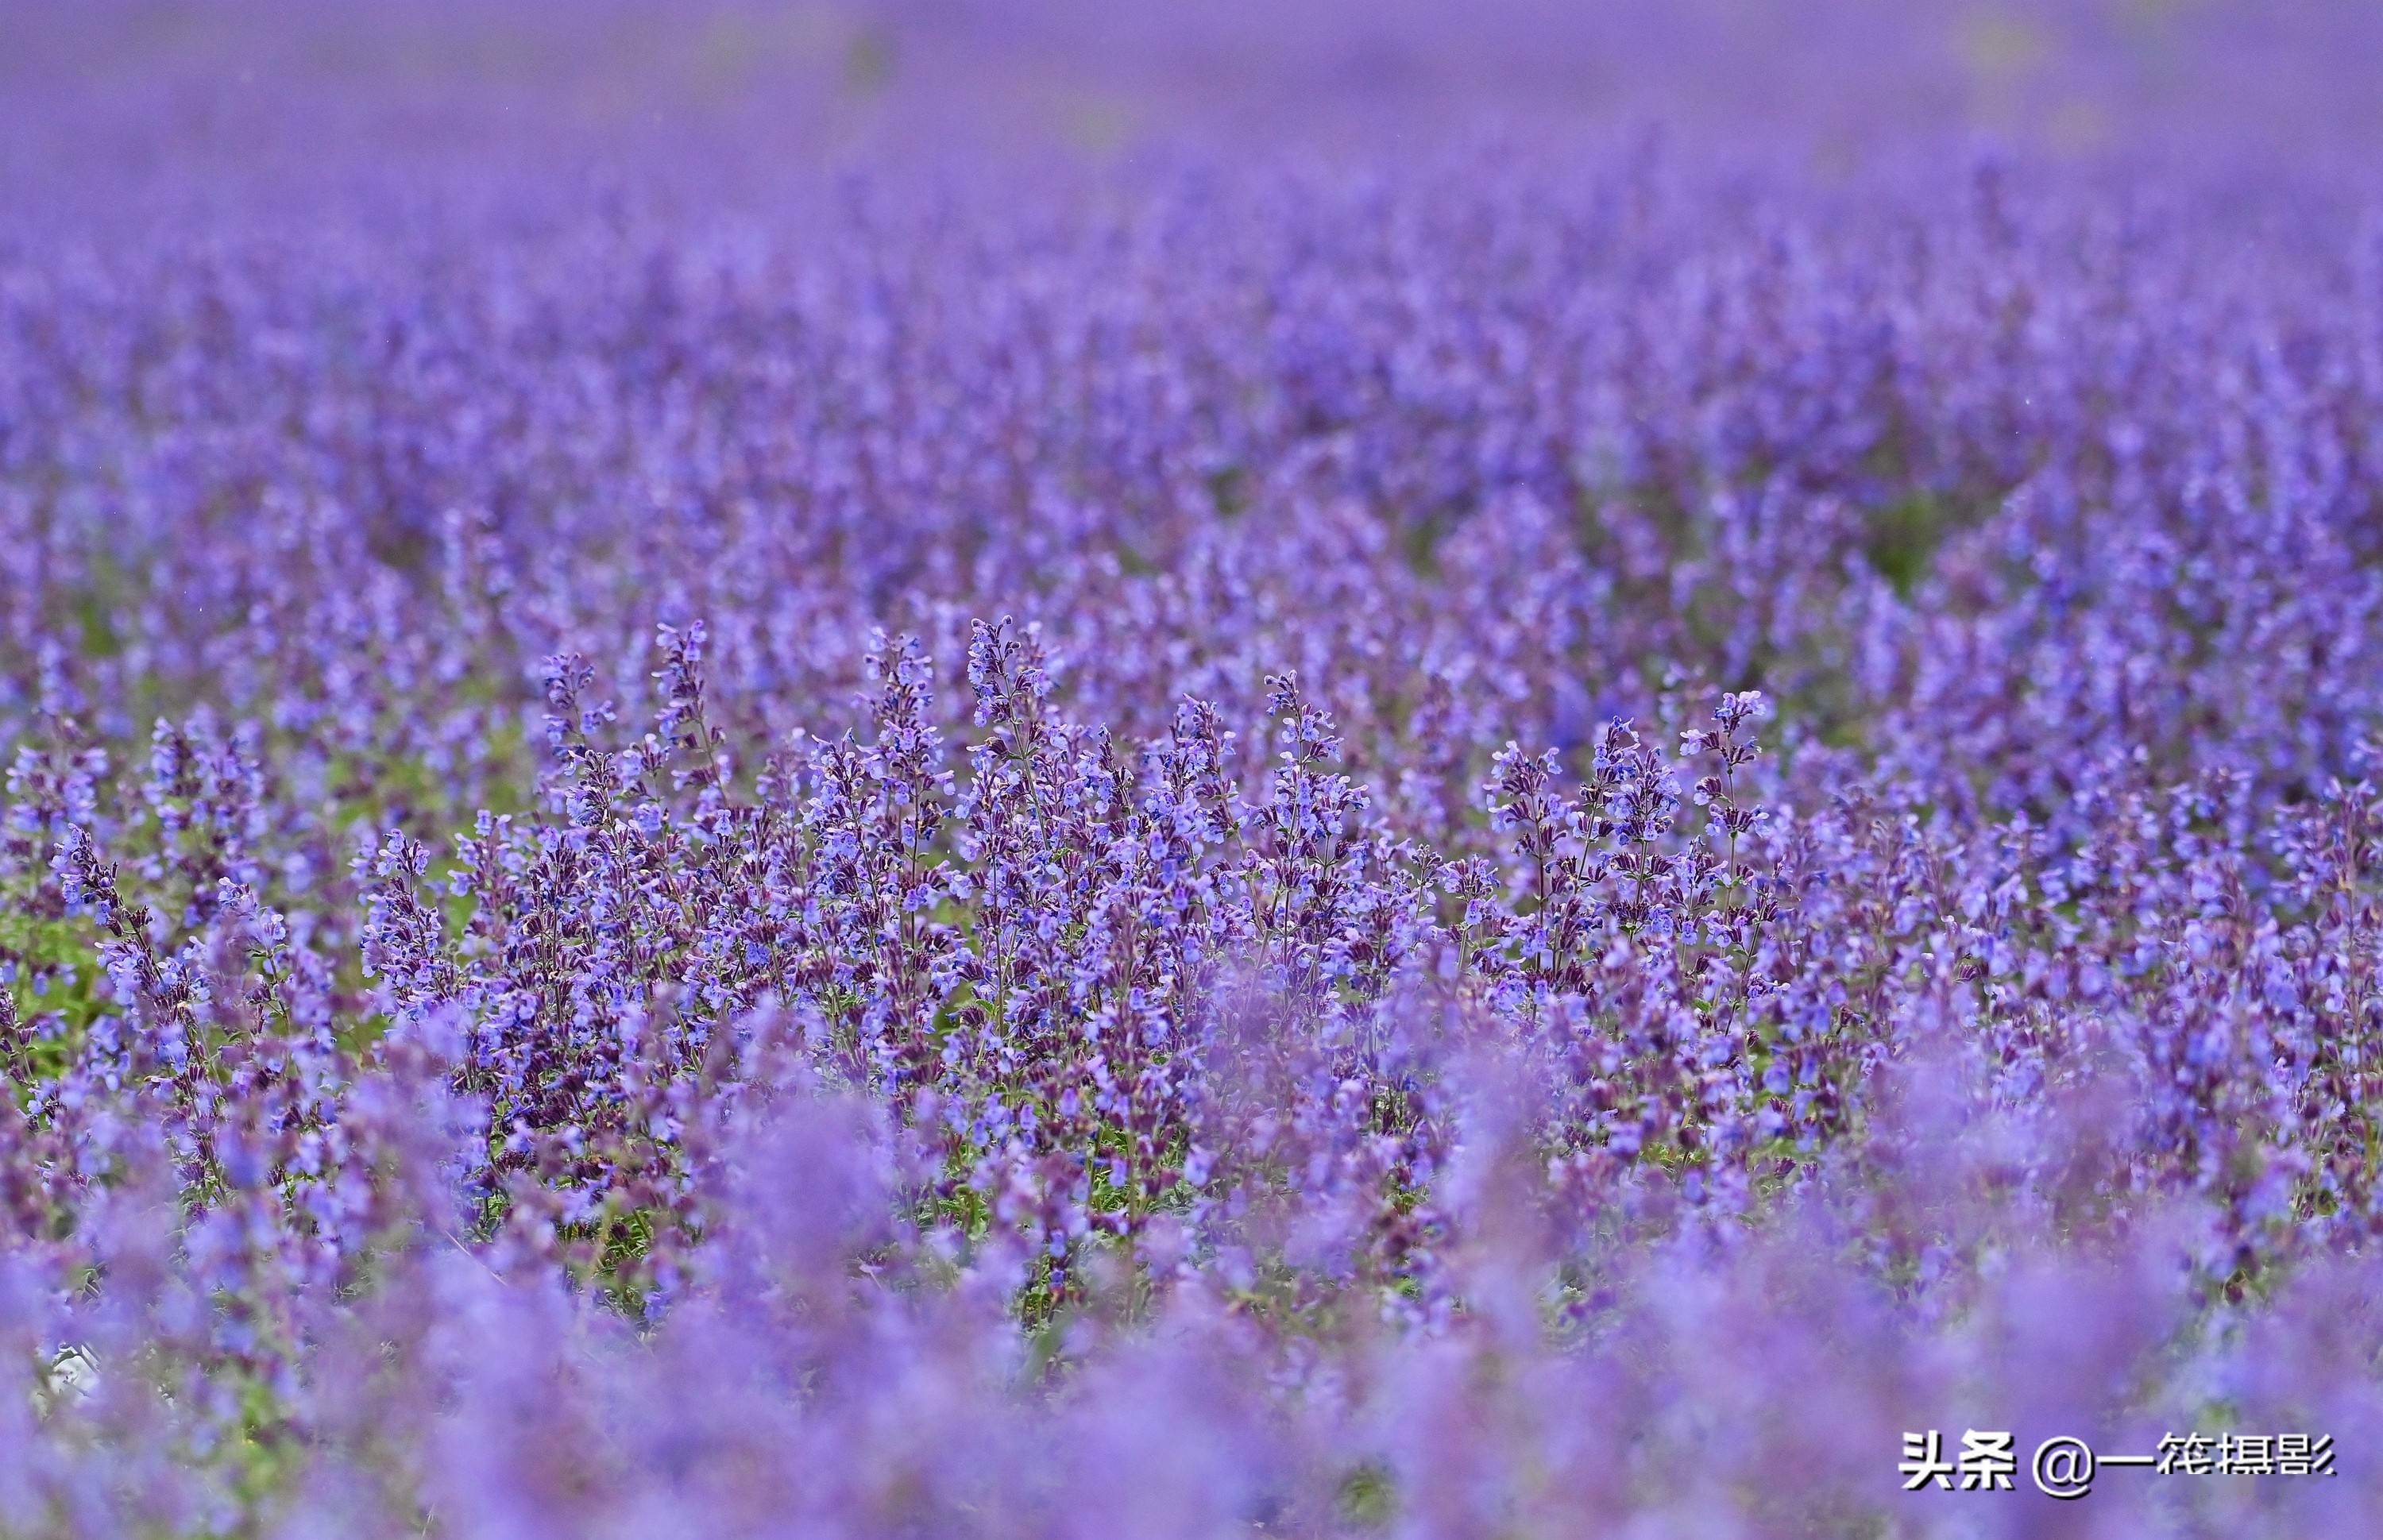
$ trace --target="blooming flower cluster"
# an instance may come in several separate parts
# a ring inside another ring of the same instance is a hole
[[[830,179],[754,167],[721,123],[484,147],[332,126],[304,185],[277,190],[157,147],[179,94],[112,98],[109,209],[6,164],[0,337],[0,1535],[1573,1535],[2371,1534],[2383,1488],[2383,204],[2313,167],[2250,191],[2155,155],[2124,166],[1931,138],[1855,167],[1695,140],[1526,129],[1369,158],[1218,142],[1102,165],[1049,152],[951,166],[895,149]],[[2027,1492],[1906,1492],[1895,1464],[1907,1430],[1969,1426],[2148,1450],[2167,1436],[2331,1438],[2333,1476],[2106,1482],[2075,1505]],[[844,69],[873,83],[890,24],[863,18]]]

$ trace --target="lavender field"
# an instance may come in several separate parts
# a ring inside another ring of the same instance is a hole
[[[0,1536],[726,1540],[730,1537],[2369,1537],[2383,1526],[2383,13],[2356,0],[1609,6],[895,4],[32,5],[0,11]],[[2033,1456],[2066,1438],[2105,1461],[2064,1497]]]

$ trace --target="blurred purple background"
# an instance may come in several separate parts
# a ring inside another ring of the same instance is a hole
[[[1754,0],[1622,0],[1579,6],[1515,0],[1130,7],[1077,1],[757,5],[727,0],[326,6],[237,0],[230,4],[15,5],[1,12],[0,89],[14,105],[0,152],[10,179],[88,191],[95,169],[120,190],[149,173],[303,176],[330,145],[359,135],[411,167],[455,152],[602,156],[634,137],[650,161],[661,125],[699,140],[708,158],[784,172],[861,154],[1065,148],[1102,157],[1217,138],[1278,140],[1320,149],[1420,147],[1453,132],[1596,133],[1658,123],[1681,135],[1788,149],[1825,165],[1950,135],[2066,156],[2162,155],[2237,168],[2357,167],[2383,139],[2383,7],[2355,0],[2019,0],[1988,4],[1761,5]]]

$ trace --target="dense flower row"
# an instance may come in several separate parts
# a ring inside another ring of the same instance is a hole
[[[599,192],[490,162],[483,181],[359,166],[335,192],[25,216],[0,257],[0,1535],[2368,1534],[2382,1505],[2383,1222],[2383,208],[2313,173],[2244,196],[2176,167],[2128,175],[1945,147],[1840,174],[1639,140],[1454,142],[1398,162],[1219,152],[1072,170],[1024,157],[959,179],[897,163],[782,194],[658,142]],[[2102,1478],[2089,1502],[1898,1490],[1902,1433],[1968,1425],[2148,1452],[2167,1431],[2330,1434],[2337,1476]]]

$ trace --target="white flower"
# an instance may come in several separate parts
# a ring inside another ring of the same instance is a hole
[[[96,1358],[86,1346],[69,1345],[59,1349],[44,1372],[43,1386],[33,1393],[36,1411],[45,1416],[56,1402],[68,1397],[79,1401],[90,1395],[98,1384],[99,1372]]]

